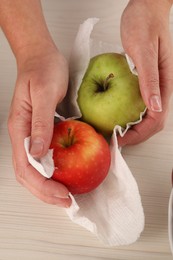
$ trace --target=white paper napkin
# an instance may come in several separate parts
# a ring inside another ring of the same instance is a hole
[[[121,154],[118,148],[117,139],[117,130],[123,136],[132,123],[129,123],[125,130],[120,128],[122,127],[116,126],[112,135],[110,148],[111,152],[111,164],[108,176],[98,188],[91,192],[86,194],[71,196],[72,200],[72,204],[70,208],[66,209],[67,214],[72,221],[82,226],[94,234],[106,245],[113,246],[126,245],[135,242],[139,237],[144,227],[144,214],[140,196],[137,184],[131,172]],[[81,115],[76,101],[77,97],[77,92],[91,57],[103,52],[121,52],[121,48],[115,48],[114,46],[101,42],[97,43],[90,38],[91,33],[95,24],[100,20],[96,18],[88,18],[80,27],[72,50],[72,54],[70,62],[70,86],[66,97],[60,106],[59,113],[67,115],[69,120],[73,115],[73,118],[77,118]],[[43,160],[35,162],[29,153],[29,137],[25,141],[25,146],[29,161],[39,172],[45,176],[50,177],[52,173],[52,160],[51,156],[52,150]],[[47,163],[49,167],[45,166],[44,160],[48,160]],[[67,120],[63,116],[61,116],[60,120]],[[142,119],[143,112],[141,113],[140,122]],[[67,110],[67,103],[68,105],[68,113]]]
[[[47,154],[47,155],[38,160],[34,159],[29,152],[30,142],[30,137],[26,137],[24,141],[24,145],[28,160],[31,165],[40,172],[43,176],[47,178],[51,178],[53,174],[54,170],[53,154],[53,150],[51,149],[50,148]]]

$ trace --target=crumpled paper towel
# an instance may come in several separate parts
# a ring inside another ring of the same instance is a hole
[[[113,246],[126,245],[135,242],[139,237],[144,228],[144,214],[140,196],[137,184],[131,172],[122,156],[117,144],[117,131],[123,136],[130,126],[131,123],[127,125],[126,129],[123,129],[119,126],[115,126],[110,145],[111,157],[111,165],[108,175],[102,184],[96,189],[89,193],[80,195],[70,196],[72,199],[72,204],[70,208],[66,209],[67,214],[72,221],[82,226],[94,234],[106,245]],[[82,24],[81,24],[72,50],[72,54],[70,62],[70,86],[66,97],[62,103],[58,111],[61,116],[57,115],[62,120],[69,120],[73,115],[73,118],[77,118],[81,116],[76,100],[77,92],[91,57],[103,52],[122,52],[122,49],[118,48],[118,49],[111,45],[101,42],[94,42],[90,37],[94,25],[100,20],[96,18],[89,18]],[[52,162],[52,151],[49,151],[48,155],[41,159],[39,162],[34,160],[29,153],[29,144],[30,140],[29,137],[25,139],[25,147],[29,162],[42,174],[49,178],[53,175]],[[135,68],[132,63],[130,66],[132,73]],[[68,119],[64,118],[61,114],[68,114]],[[140,122],[142,119],[143,112],[141,113]],[[68,105],[68,113],[67,112],[67,103]]]

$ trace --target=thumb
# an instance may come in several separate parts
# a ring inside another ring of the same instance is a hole
[[[137,70],[139,79],[139,83],[142,97],[148,109],[154,112],[161,112],[162,110],[161,98],[159,82],[159,78],[158,59],[158,55],[153,51],[154,54],[150,55],[142,52],[138,53],[138,55],[133,55],[133,60]]]
[[[32,113],[32,120],[31,137],[31,141],[30,152],[33,157],[39,158],[43,156],[47,153],[48,150],[50,145],[53,133],[54,121],[54,115],[56,107],[56,105],[54,105],[50,102],[44,97],[44,98],[37,100],[37,102],[33,102]]]

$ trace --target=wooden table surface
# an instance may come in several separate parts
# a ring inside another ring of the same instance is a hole
[[[28,260],[65,260],[118,259],[139,260],[150,259],[165,260],[172,259],[168,237],[168,202],[171,189],[171,172],[173,165],[173,99],[171,104],[169,116],[163,131],[157,134],[144,143],[131,147],[124,148],[122,153],[133,174],[137,181],[141,195],[145,214],[145,228],[141,236],[137,242],[128,246],[114,247],[106,247],[93,236],[90,232],[71,222],[63,209],[50,205],[44,204],[32,195],[16,181],[11,160],[11,148],[7,128],[7,120],[10,103],[12,97],[16,76],[16,69],[15,60],[7,41],[2,32],[0,32],[0,149],[0,260],[17,260],[21,259]],[[121,44],[119,28],[121,15],[128,1],[126,0],[117,1],[113,0],[91,0],[83,1],[73,0],[69,1],[65,0],[43,0],[42,4],[48,26],[54,40],[66,57],[68,58],[79,24],[89,17],[97,17],[101,18],[93,33],[93,37],[99,40],[105,40],[110,43]],[[173,12],[171,12],[171,31],[173,28]]]

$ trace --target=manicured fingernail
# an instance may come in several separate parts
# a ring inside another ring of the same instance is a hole
[[[150,102],[151,110],[155,112],[161,112],[162,110],[161,100],[159,96],[158,95],[154,95],[150,97]]]
[[[42,152],[44,147],[44,143],[42,139],[38,138],[37,138],[33,140],[31,146],[30,152],[32,156],[39,156]]]

